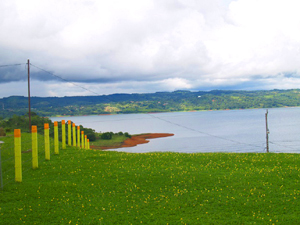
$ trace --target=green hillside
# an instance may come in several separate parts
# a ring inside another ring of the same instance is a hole
[[[205,92],[201,91],[192,92],[188,91],[162,92],[143,94],[119,94],[96,96],[51,97],[31,97],[31,109],[41,116],[74,115],[108,114],[115,113],[136,113],[159,112],[185,111],[196,110],[211,110],[234,109],[261,108],[266,108],[300,106],[300,89],[294,89],[290,90],[251,91],[227,91],[217,90]],[[0,117],[6,118],[15,115],[24,115],[28,110],[28,98],[20,96],[14,96],[0,99]]]

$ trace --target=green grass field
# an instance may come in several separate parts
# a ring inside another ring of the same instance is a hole
[[[14,183],[13,160],[13,142],[12,137],[0,138],[5,142],[2,147],[2,167],[4,174],[4,188],[0,193],[0,224],[131,224],[300,224],[300,203],[299,164],[300,158],[298,154],[245,154],[207,153],[190,154],[176,153],[155,153],[137,154],[107,151],[85,150],[69,147],[65,150],[60,150],[59,156],[52,153],[50,162],[44,160],[43,146],[41,136],[40,141],[39,169],[31,170],[30,153],[23,153],[23,183]],[[22,141],[27,149],[30,138],[29,134],[22,134]]]

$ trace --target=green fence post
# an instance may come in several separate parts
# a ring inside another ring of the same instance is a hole
[[[49,133],[49,125],[50,124],[46,123],[44,125],[44,133],[45,149],[45,160],[50,160],[50,148]]]
[[[62,127],[62,149],[66,149],[66,133],[65,124],[65,120],[63,120],[61,121]]]
[[[80,126],[77,126],[77,147],[81,148],[80,147]]]
[[[58,123],[56,120],[54,123],[54,154],[59,154],[59,145],[58,130]]]
[[[76,130],[75,123],[72,124],[73,136],[73,146],[76,147]]]
[[[68,146],[71,146],[71,140],[72,142],[71,138],[72,140],[71,133],[71,120],[68,120]]]
[[[33,125],[31,130],[32,132],[32,167],[33,169],[37,169],[38,167],[38,148],[37,131],[37,126],[35,126]]]
[[[22,170],[21,147],[21,130],[19,129],[15,129],[14,132],[14,143],[15,161],[15,181],[18,182],[22,182]]]
[[[5,143],[2,141],[0,141],[0,177],[1,181],[0,179],[1,189],[3,189],[3,181],[2,172],[2,168],[1,153],[1,144]]]

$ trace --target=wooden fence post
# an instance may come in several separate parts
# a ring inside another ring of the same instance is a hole
[[[15,161],[15,181],[18,182],[22,182],[22,167],[21,150],[21,130],[19,129],[15,129],[14,132],[14,143]]]
[[[44,134],[45,150],[45,160],[50,160],[50,148],[49,133],[49,125],[50,124],[46,123],[44,125]]]
[[[33,125],[31,130],[32,136],[32,167],[33,169],[37,169],[38,167],[38,148],[37,131],[37,126],[35,126]]]

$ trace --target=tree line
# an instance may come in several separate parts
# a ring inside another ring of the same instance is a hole
[[[29,115],[28,113],[22,116],[14,115],[10,118],[6,120],[0,120],[0,136],[5,136],[7,132],[8,133],[13,132],[14,129],[21,129],[22,132],[30,132],[29,127]],[[125,138],[129,138],[132,136],[126,132],[125,133],[121,132],[116,133],[110,132],[105,132],[99,133],[95,131],[96,130],[90,128],[86,128],[81,125],[80,126],[80,131],[84,131],[84,133],[91,142],[95,141],[99,139],[108,140],[112,139],[113,135],[117,135],[127,137]],[[34,112],[31,112],[31,124],[37,126],[37,132],[43,135],[44,133],[44,123],[48,123],[50,128],[49,132],[49,136],[54,138],[54,124],[50,119],[45,117],[41,117]],[[62,130],[61,122],[58,122],[58,130],[59,134],[62,134]],[[66,132],[66,143],[68,143],[68,132]],[[63,136],[59,135],[59,140],[62,141],[62,137]],[[66,123],[66,131],[68,126]]]

